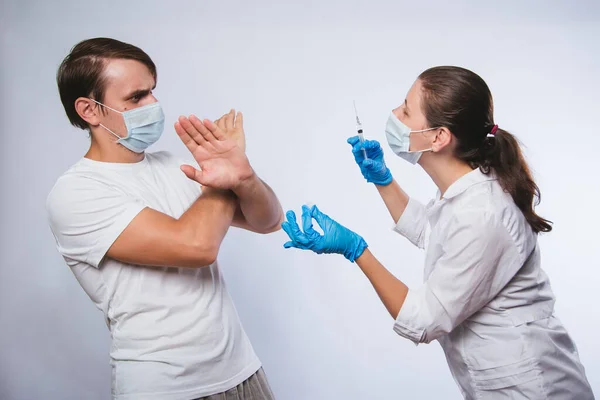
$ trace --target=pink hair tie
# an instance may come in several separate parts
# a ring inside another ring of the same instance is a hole
[[[498,125],[496,124],[495,124],[488,135],[486,136],[490,137],[494,137],[498,129]]]

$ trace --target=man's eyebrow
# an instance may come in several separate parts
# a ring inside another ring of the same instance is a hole
[[[156,86],[155,84],[152,88],[153,89],[139,89],[135,90],[132,92],[127,96],[126,95],[126,99],[131,99],[137,97],[143,97],[147,95],[153,90],[157,87]]]

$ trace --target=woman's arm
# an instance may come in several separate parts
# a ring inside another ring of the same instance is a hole
[[[409,197],[401,188],[395,179],[388,185],[386,186],[375,185],[388,210],[394,222],[397,223],[407,207],[409,201]]]
[[[401,308],[408,293],[408,287],[385,268],[368,249],[365,249],[362,255],[356,259],[356,262],[373,286],[379,297],[392,317],[393,317],[395,320]]]

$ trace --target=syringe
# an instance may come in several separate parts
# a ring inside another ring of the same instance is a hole
[[[360,122],[357,111],[355,101],[353,102],[355,111],[356,119],[357,131],[360,142],[363,143],[365,141],[361,122]],[[364,159],[368,159],[366,152],[366,151],[363,147],[362,151],[363,153]]]

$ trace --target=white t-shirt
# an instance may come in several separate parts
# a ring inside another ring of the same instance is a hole
[[[217,265],[202,268],[146,267],[123,263],[104,256],[115,240],[142,209],[149,207],[178,219],[200,195],[200,186],[186,177],[180,170],[181,162],[167,152],[147,153],[143,161],[132,164],[105,163],[83,158],[61,176],[48,196],[47,205],[50,225],[60,252],[91,299],[104,314],[111,333],[112,394],[114,399],[125,400],[139,399],[186,400],[222,392],[238,385],[258,370],[261,365],[242,327]]]

